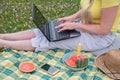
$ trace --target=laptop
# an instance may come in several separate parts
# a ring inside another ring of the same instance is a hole
[[[79,36],[80,36],[80,32],[75,30],[67,30],[59,32],[59,29],[56,29],[55,26],[57,26],[61,24],[62,23],[55,20],[48,21],[37,7],[33,2],[32,4],[32,19],[34,23],[40,30],[47,39],[51,42],[63,40],[76,37]]]

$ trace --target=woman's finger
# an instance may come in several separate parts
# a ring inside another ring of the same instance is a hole
[[[57,21],[61,21],[60,22],[65,20],[62,18],[58,18]]]
[[[61,24],[55,27],[56,28],[60,28],[64,27],[64,24]]]
[[[65,28],[63,26],[61,29],[60,28],[58,32],[60,32],[68,29]]]

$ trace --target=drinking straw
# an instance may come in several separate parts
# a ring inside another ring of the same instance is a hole
[[[80,55],[82,46],[81,42],[80,44],[79,42],[77,50],[77,54]]]

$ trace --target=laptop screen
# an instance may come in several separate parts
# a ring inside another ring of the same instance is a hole
[[[32,18],[34,22],[37,26],[38,27],[40,28],[41,27],[44,25],[46,25],[44,24],[48,22],[47,21],[40,11],[33,2],[32,7],[32,11],[33,9],[32,14]]]

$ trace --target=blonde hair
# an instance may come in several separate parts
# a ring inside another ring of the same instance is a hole
[[[86,9],[82,11],[82,17],[81,15],[82,21],[83,24],[88,24],[92,23],[92,16],[90,10],[90,9],[92,5],[94,0],[90,0],[89,5]]]

